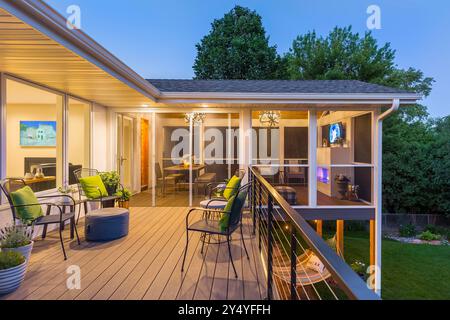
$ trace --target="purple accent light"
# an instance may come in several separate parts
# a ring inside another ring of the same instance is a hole
[[[329,176],[329,169],[321,167],[318,167],[317,170],[317,180],[320,182],[327,184],[329,184],[330,181]]]

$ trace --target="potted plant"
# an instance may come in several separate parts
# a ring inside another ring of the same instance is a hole
[[[120,176],[117,171],[113,171],[109,172],[105,172],[99,174],[104,184],[109,195],[111,196],[115,195],[119,186],[120,180]]]
[[[120,190],[115,194],[120,198],[118,199],[119,207],[129,209],[129,203],[131,196],[131,192],[127,189],[124,188],[123,190]]]
[[[28,227],[24,224],[21,225],[17,225],[6,227],[0,230],[0,247],[2,252],[18,252],[24,256],[27,262],[29,261],[30,257],[33,247],[34,243],[32,239],[33,238],[34,226]]]
[[[341,200],[345,200],[347,195],[348,187],[350,180],[345,175],[341,174],[340,174],[335,177],[335,180],[337,184],[337,190],[339,194],[339,199]]]
[[[16,290],[22,283],[25,277],[26,270],[27,266],[27,262],[24,256],[18,252],[10,251],[0,251],[0,296],[6,294],[10,293]]]

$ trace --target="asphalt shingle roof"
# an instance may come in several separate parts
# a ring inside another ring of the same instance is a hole
[[[220,93],[287,93],[310,94],[403,94],[411,92],[374,84],[353,80],[251,80],[184,80],[162,79],[149,79],[148,81],[162,92],[201,92],[209,93],[213,92]]]

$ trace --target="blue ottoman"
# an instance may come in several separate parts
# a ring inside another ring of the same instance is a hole
[[[122,208],[103,208],[89,213],[86,217],[85,232],[86,241],[99,242],[109,241],[125,237],[129,233],[129,210]]]

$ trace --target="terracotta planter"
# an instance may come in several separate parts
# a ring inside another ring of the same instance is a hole
[[[10,251],[14,252],[18,252],[24,256],[26,260],[27,264],[28,263],[30,258],[34,243],[33,240],[29,245],[17,248],[3,248],[2,251],[6,252],[10,252]]]
[[[119,201],[119,207],[122,208],[129,209],[129,201]]]
[[[19,266],[4,270],[0,270],[0,296],[6,294],[11,293],[18,289],[22,283],[25,277],[27,266],[27,261],[26,261]]]

